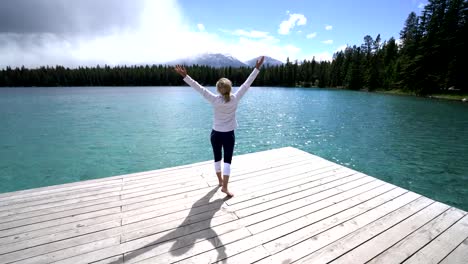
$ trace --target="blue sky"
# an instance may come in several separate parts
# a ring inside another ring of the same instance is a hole
[[[156,64],[205,53],[224,53],[245,61],[261,55],[266,55],[284,61],[289,57],[291,61],[316,58],[316,60],[331,60],[333,53],[350,45],[360,45],[367,34],[375,38],[379,33],[384,41],[393,36],[397,39],[407,17],[413,11],[420,14],[425,3],[423,0],[370,0],[348,1],[329,0],[325,1],[305,0],[276,1],[254,0],[217,1],[213,0],[86,0],[76,1],[54,0],[16,0],[12,1],[0,1],[0,68],[7,66],[19,66],[62,65],[69,66],[107,64],[111,65],[126,64]]]
[[[205,31],[215,33],[227,40],[235,43],[241,35],[232,34],[235,30],[267,32],[272,37],[278,40],[278,45],[293,45],[301,50],[291,55],[299,59],[308,58],[315,53],[318,57],[327,58],[337,50],[347,45],[362,44],[364,35],[371,35],[374,39],[379,33],[384,41],[393,36],[397,39],[406,19],[410,12],[420,13],[425,1],[407,0],[379,0],[341,1],[337,0],[317,1],[298,0],[288,1],[266,1],[262,0],[252,1],[245,0],[231,1],[221,1],[203,0],[199,1],[181,0],[179,2],[183,13],[195,31],[197,24],[202,24]],[[295,22],[287,33],[278,31],[281,23],[290,19]]]

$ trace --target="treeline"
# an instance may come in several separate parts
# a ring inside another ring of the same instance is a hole
[[[400,41],[399,45],[393,37],[381,44],[380,34],[374,39],[370,36],[364,36],[364,43],[360,46],[349,47],[344,51],[335,54],[330,71],[329,86],[344,86],[351,89],[359,89],[364,87],[370,90],[374,90],[379,88],[388,89],[396,88],[420,94],[431,94],[452,88],[464,92],[468,92],[468,55],[466,41],[468,34],[468,2],[461,0],[430,0],[419,17],[414,12],[410,13],[400,33]]]
[[[119,66],[113,67],[105,65],[99,66],[93,67],[81,67],[74,69],[66,68],[62,66],[50,67],[41,67],[37,69],[28,69],[24,67],[12,69],[8,67],[0,72],[0,86],[6,87],[17,86],[43,86],[47,87],[52,86],[165,86],[184,85],[183,81],[179,75],[175,73],[172,66],[163,65],[129,66]],[[327,86],[327,73],[332,63],[328,62],[304,61],[300,66],[297,61],[293,63],[288,61],[285,65],[264,67],[254,83],[259,86],[277,86],[316,85]],[[219,78],[224,76],[229,78],[235,85],[241,85],[254,68],[241,67],[237,68],[230,67],[218,68],[200,65],[187,66],[188,73],[201,84],[214,85]]]
[[[284,65],[265,67],[255,81],[256,86],[295,86],[342,87],[350,89],[400,89],[420,94],[429,94],[453,88],[467,92],[468,59],[467,48],[465,39],[468,34],[468,0],[430,0],[420,15],[410,13],[400,34],[400,44],[393,37],[383,42],[379,34],[374,38],[367,35],[361,45],[348,46],[345,50],[334,53],[332,62],[309,60],[292,62],[288,60]],[[99,66],[93,67],[66,68],[61,66],[32,69],[8,67],[0,71],[0,86],[6,87],[17,86],[164,86],[183,85],[183,81],[173,70],[171,66],[162,65],[142,66]],[[229,77],[235,85],[240,85],[252,70],[251,68],[216,68],[198,65],[187,67],[190,75],[204,85],[214,85],[221,76]]]

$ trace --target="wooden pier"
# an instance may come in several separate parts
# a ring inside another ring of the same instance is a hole
[[[288,147],[234,157],[230,188],[235,196],[229,199],[219,190],[211,161],[177,167],[9,193],[0,194],[0,263],[212,263],[351,263],[468,263],[468,216],[466,212],[441,203],[294,148]]]

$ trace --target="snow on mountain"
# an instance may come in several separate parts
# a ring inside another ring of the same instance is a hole
[[[229,55],[226,55],[217,53],[215,54],[203,54],[198,56],[187,58],[177,60],[167,63],[169,65],[174,65],[178,64],[187,65],[205,65],[217,68],[224,67],[247,67],[247,65],[235,58]]]
[[[266,56],[265,57],[264,65],[267,66],[275,66],[284,64],[284,63],[280,61],[270,57]],[[244,63],[249,66],[252,67],[254,67],[258,58],[254,58],[245,62]]]

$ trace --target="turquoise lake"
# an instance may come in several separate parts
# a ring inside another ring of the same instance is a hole
[[[0,192],[6,192],[105,177],[192,163],[213,159],[209,139],[212,121],[212,108],[198,93],[188,87],[68,87],[64,88],[0,88]],[[455,102],[412,97],[327,89],[265,88],[252,87],[242,100],[237,113],[239,127],[236,131],[235,155],[288,146],[292,146],[464,210],[468,210],[468,104]]]

